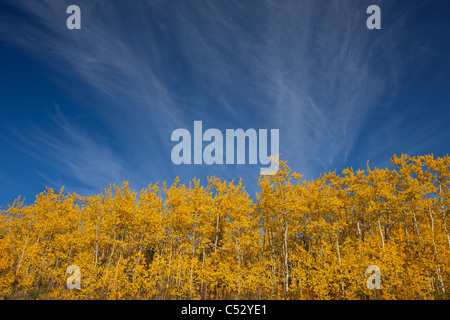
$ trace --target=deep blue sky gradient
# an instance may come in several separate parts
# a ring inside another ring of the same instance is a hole
[[[193,130],[193,121],[202,120],[204,128],[231,129],[280,129],[280,157],[307,179],[318,177],[321,173],[350,167],[364,169],[368,159],[371,166],[387,167],[393,154],[419,155],[432,153],[436,156],[448,155],[450,144],[450,0],[418,1],[295,0],[291,1],[248,0],[102,1],[10,1],[0,0],[0,205],[3,210],[21,194],[29,204],[46,186],[86,195],[97,193],[111,183],[127,180],[135,191],[157,181],[172,181],[178,175],[185,184],[195,177],[205,182],[207,176],[217,176],[226,180],[242,178],[252,197],[256,191],[260,165],[173,165],[170,156],[174,143],[170,141],[172,131],[178,128]],[[382,30],[366,29],[366,8],[372,4],[380,5],[382,14]],[[73,3],[81,7],[82,30],[68,30],[66,8]]]

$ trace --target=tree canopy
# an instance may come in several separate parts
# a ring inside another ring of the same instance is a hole
[[[205,187],[195,178],[187,187],[177,179],[170,185],[151,184],[138,194],[130,190],[127,181],[122,186],[112,185],[98,194],[86,197],[48,189],[37,196],[33,204],[26,206],[20,198],[0,214],[0,293],[3,298],[50,299],[449,299],[450,284],[450,157],[403,156],[390,159],[395,169],[368,168],[364,170],[345,169],[339,174],[331,172],[307,182],[281,160],[278,174],[260,177],[256,202],[250,198],[242,183],[228,182],[210,176]],[[80,268],[81,289],[67,289],[67,267],[74,264]],[[381,289],[368,289],[366,269],[372,265],[378,266],[381,274]]]

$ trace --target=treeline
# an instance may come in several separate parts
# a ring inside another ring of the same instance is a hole
[[[340,175],[332,172],[311,181],[305,181],[282,161],[277,175],[260,177],[257,201],[252,200],[241,183],[226,182],[211,176],[204,187],[195,179],[188,186],[180,184],[177,178],[171,186],[156,184],[142,190],[139,195],[129,190],[127,182],[120,187],[114,185],[99,194],[88,197],[47,190],[36,197],[34,204],[25,206],[19,198],[0,217],[0,297],[7,299],[299,299],[450,299],[450,188],[450,157],[435,158],[431,155],[414,157],[403,155],[391,159],[394,169],[343,170]],[[379,266],[381,274],[381,289],[368,289],[366,269],[371,265]],[[81,272],[81,289],[67,289],[68,265],[77,265]]]

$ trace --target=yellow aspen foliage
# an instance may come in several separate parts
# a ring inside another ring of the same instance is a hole
[[[254,199],[250,197],[241,181],[223,181],[216,177],[209,177],[204,185],[196,178],[186,185],[177,178],[172,183],[152,184],[138,192],[131,191],[127,182],[119,186],[114,184],[94,195],[86,197],[46,188],[29,206],[19,197],[8,209],[0,211],[0,296],[9,299],[349,299],[450,299],[450,157],[400,155],[391,158],[392,168],[371,168],[369,162],[364,170],[344,169],[341,173],[329,172],[309,181],[290,169],[285,161],[280,161],[277,174],[261,176],[258,182],[259,190]]]

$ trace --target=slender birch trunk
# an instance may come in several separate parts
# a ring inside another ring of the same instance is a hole
[[[385,246],[384,237],[382,231],[379,216],[378,218],[378,222],[379,232],[381,237],[382,243],[382,248],[386,247]]]

